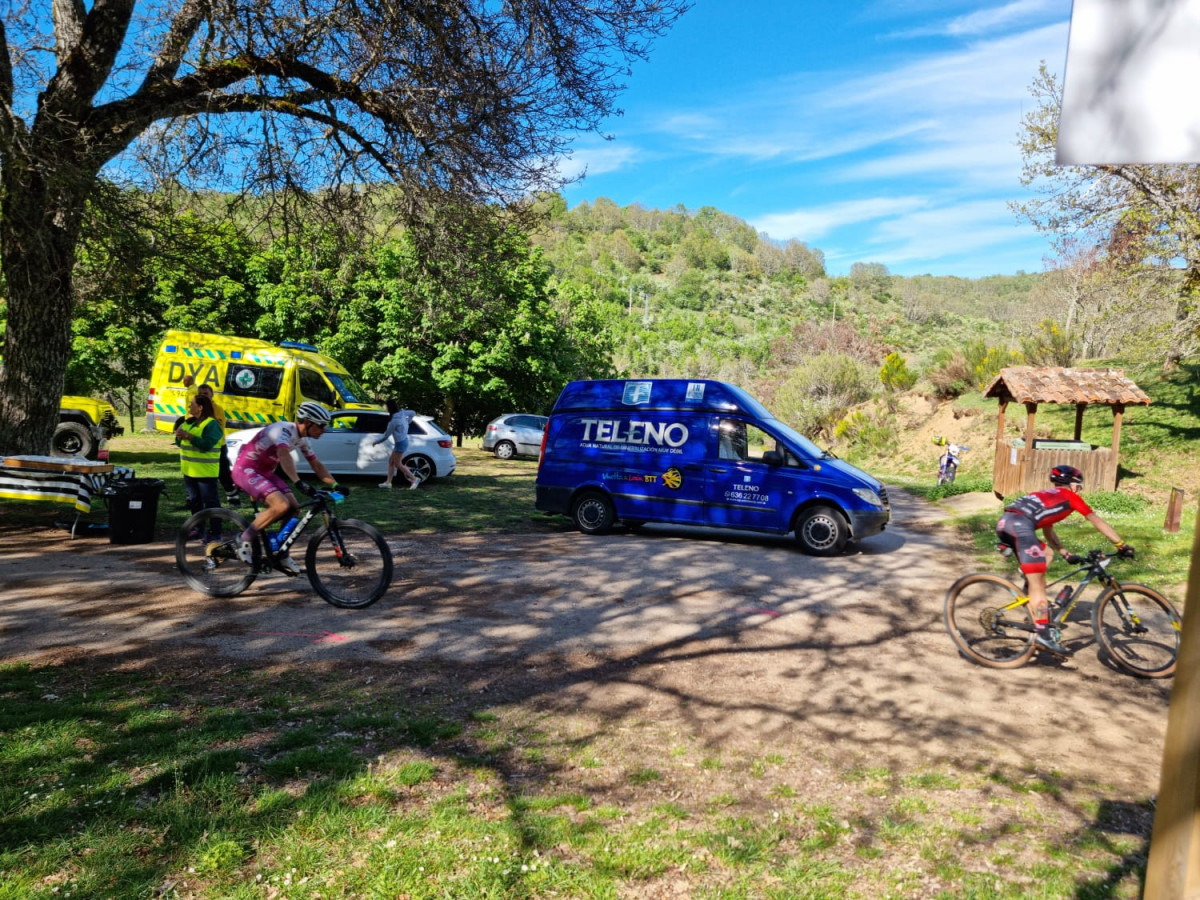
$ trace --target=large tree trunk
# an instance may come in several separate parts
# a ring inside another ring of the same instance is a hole
[[[0,455],[27,454],[48,455],[57,421],[66,368],[71,349],[71,328],[73,305],[72,270],[86,194],[75,186],[53,185],[55,161],[29,162],[11,154],[4,159],[0,235],[8,308],[3,371],[0,377]]]

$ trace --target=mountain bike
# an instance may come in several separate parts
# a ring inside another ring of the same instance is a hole
[[[1069,625],[1068,620],[1088,586],[1095,580],[1102,586],[1100,594],[1092,601],[1091,626],[1095,639],[1108,659],[1131,674],[1153,678],[1167,677],[1174,672],[1181,634],[1181,617],[1169,601],[1157,591],[1145,585],[1119,582],[1107,570],[1114,558],[1094,549],[1084,557],[1074,556],[1068,561],[1080,567],[1048,585],[1047,595],[1055,585],[1064,585],[1050,601],[1048,630],[1061,640]],[[948,633],[964,656],[984,666],[1003,669],[1021,667],[1033,657],[1036,649],[1034,624],[1026,591],[1002,576],[989,573],[973,573],[961,578],[950,587],[945,599],[944,618]],[[1078,576],[1080,580],[1073,586],[1063,583]]]
[[[211,596],[232,597],[241,594],[258,576],[274,571],[296,577],[279,566],[306,527],[319,517],[324,523],[308,542],[303,565],[311,585],[322,598],[338,608],[359,609],[371,605],[385,593],[393,577],[393,559],[384,537],[370,524],[355,519],[339,519],[333,508],[343,495],[318,489],[308,502],[298,504],[303,516],[277,547],[272,547],[273,534],[261,533],[252,544],[253,563],[246,564],[237,557],[237,549],[248,523],[237,512],[224,508],[204,509],[183,523],[176,541],[176,565],[191,588]],[[188,540],[194,532],[215,539]]]

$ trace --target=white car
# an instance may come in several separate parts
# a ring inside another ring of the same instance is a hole
[[[386,477],[389,457],[395,441],[391,438],[377,446],[373,443],[386,429],[390,415],[385,412],[346,410],[333,412],[330,427],[320,437],[309,442],[318,458],[332,474]],[[456,466],[452,437],[441,429],[430,416],[416,416],[409,425],[409,446],[404,458],[405,464],[420,481],[449,476]],[[255,436],[261,428],[238,430],[227,434],[227,453],[232,464],[244,444]],[[292,452],[300,474],[311,474],[312,470],[301,453]],[[404,478],[397,475],[401,487]]]

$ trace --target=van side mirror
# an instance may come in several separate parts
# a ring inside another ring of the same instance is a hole
[[[763,453],[762,459],[765,464],[772,466],[781,466],[784,462],[784,456],[779,450],[768,450]]]

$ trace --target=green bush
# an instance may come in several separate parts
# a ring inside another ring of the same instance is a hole
[[[897,352],[893,352],[887,355],[879,372],[879,380],[889,391],[898,392],[909,390],[915,383],[918,375],[910,370],[903,356]]]
[[[844,442],[856,448],[875,454],[887,453],[896,450],[898,443],[894,420],[880,414],[876,411],[869,413],[863,410],[856,410],[841,420],[834,429],[834,437],[840,442]]]
[[[1114,491],[1098,491],[1087,493],[1085,498],[1087,502],[1095,511],[1107,516],[1139,513],[1149,505],[1149,501],[1142,497]]]
[[[837,423],[844,418],[852,407],[871,399],[877,382],[875,371],[855,358],[843,354],[823,353],[804,360],[795,368],[776,393],[775,402],[777,415],[802,433],[812,436],[819,435],[832,438]]]

